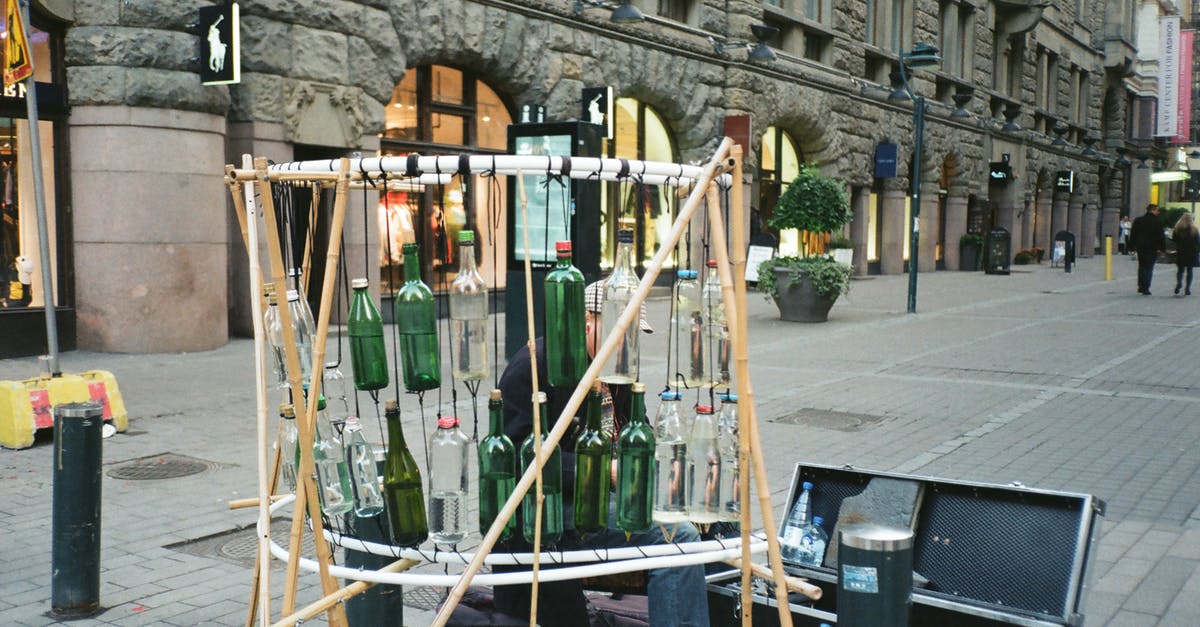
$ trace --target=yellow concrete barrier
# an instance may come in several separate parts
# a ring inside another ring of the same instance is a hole
[[[105,421],[114,424],[118,431],[125,431],[128,423],[126,408],[114,375],[106,371],[94,370],[76,374],[64,374],[58,377],[39,377],[18,381],[0,381],[0,445],[9,448],[24,448],[33,444],[36,430],[53,427],[53,407],[60,404],[89,401],[99,403],[103,408],[102,416]]]

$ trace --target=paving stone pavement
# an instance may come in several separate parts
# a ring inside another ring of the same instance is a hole
[[[917,315],[904,314],[907,276],[857,279],[823,325],[782,323],[771,305],[754,293],[748,300],[750,360],[775,519],[779,520],[794,465],[800,461],[992,483],[1019,481],[1032,487],[1094,494],[1108,503],[1085,607],[1086,625],[1200,626],[1200,384],[1196,364],[1200,349],[1200,298],[1171,297],[1173,267],[1159,266],[1151,298],[1135,294],[1135,267],[1128,257],[1114,258],[1115,281],[1104,282],[1102,257],[1083,258],[1071,274],[1047,265],[1016,267],[1010,276],[942,272],[920,275]],[[129,430],[104,441],[105,471],[127,460],[173,453],[209,462],[204,473],[180,478],[143,481],[103,478],[101,613],[76,625],[238,625],[245,620],[252,570],[245,558],[190,549],[221,545],[228,532],[253,525],[255,510],[228,510],[228,501],[256,495],[253,343],[240,339],[214,351],[188,354],[121,355],[73,352],[61,356],[66,373],[98,368],[116,373],[131,418]],[[26,450],[0,450],[0,625],[50,625],[51,445],[44,442]],[[666,379],[669,300],[657,297],[648,308],[658,332],[644,337],[642,377],[653,391]],[[405,432],[419,460],[439,398],[427,393],[424,422],[414,397],[401,396]],[[0,360],[0,380],[34,376],[35,359]],[[318,579],[301,575],[299,605],[320,597]],[[272,611],[279,616],[283,569],[277,562],[272,574]],[[429,610],[408,606],[404,623],[425,626],[433,617]],[[448,392],[440,399],[446,410],[470,417],[472,405],[464,392],[452,410]],[[792,419],[799,409],[822,419]]]

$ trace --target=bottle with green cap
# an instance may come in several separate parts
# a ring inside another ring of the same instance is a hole
[[[384,484],[384,498],[390,526],[391,539],[394,544],[404,547],[414,547],[425,541],[428,536],[428,529],[420,471],[406,443],[400,419],[400,412],[395,400],[385,402],[385,414],[388,430],[388,446],[385,459]]]
[[[318,491],[322,512],[328,516],[336,516],[349,512],[353,507],[353,491],[342,443],[326,410],[326,398],[321,394],[318,399],[313,456],[318,482]]]
[[[364,278],[352,279],[353,292],[347,318],[351,361],[355,389],[367,391],[385,388],[389,382],[387,357],[384,339],[382,318],[368,290],[368,280]]]
[[[608,521],[609,494],[611,485],[611,466],[612,444],[601,428],[601,407],[603,395],[600,381],[595,381],[587,399],[585,424],[575,441],[574,523],[577,530],[587,532],[606,528]]]
[[[679,415],[680,393],[675,391],[665,391],[660,394],[661,401],[654,424],[655,440],[655,495],[653,520],[658,523],[674,523],[687,520],[687,511],[691,488],[688,478],[688,452],[687,433]]]
[[[487,353],[487,321],[488,309],[486,284],[477,270],[474,233],[470,229],[458,232],[460,267],[457,275],[450,288],[448,297],[451,325],[452,366],[455,379],[463,381],[483,380],[488,376],[489,368]]]
[[[738,483],[738,448],[737,395],[727,391],[718,396],[721,402],[720,411],[717,420],[717,445],[721,461],[719,491],[721,498],[721,506],[718,518],[725,522],[736,522],[740,520],[740,493]]]
[[[561,538],[563,531],[561,449],[555,444],[542,468],[542,490],[544,498],[542,516],[541,539],[544,544],[554,544]],[[535,463],[539,448],[544,445],[549,430],[547,397],[544,392],[538,392],[532,401],[540,407],[539,417],[541,441],[536,443],[532,431],[522,443],[520,452],[522,468],[527,469]],[[531,486],[522,501],[523,518],[522,525],[523,536],[529,543],[534,541],[536,526],[536,488]]]
[[[437,340],[435,303],[432,291],[421,279],[416,243],[405,243],[402,248],[404,260],[405,283],[398,291],[395,297],[395,318],[400,338],[400,349],[404,384],[407,391],[415,393],[440,387],[440,359]]]
[[[514,445],[504,432],[502,390],[494,389],[490,394],[488,403],[489,419],[489,432],[480,442],[478,447],[479,465],[479,524],[481,533],[486,535],[514,489],[515,484],[516,454]],[[515,529],[516,517],[511,515],[500,536],[503,539],[510,537]]]
[[[646,386],[640,382],[634,382],[631,387],[630,417],[619,433],[617,448],[618,459],[617,474],[617,509],[616,524],[619,529],[630,532],[644,531],[651,526],[654,501],[654,481],[655,439],[653,430],[646,420],[644,395]]]
[[[619,318],[632,300],[639,284],[633,265],[633,230],[621,229],[617,235],[616,261],[612,273],[604,284],[601,312],[601,338],[607,338],[616,327]],[[640,328],[636,318],[626,328],[620,341],[602,368],[600,374],[601,381],[611,384],[631,384],[639,378],[639,346]]]
[[[582,273],[572,265],[572,247],[570,241],[560,241],[556,243],[557,265],[545,278],[545,351],[549,384],[558,387],[574,387],[582,377],[588,366],[585,331],[585,304],[584,300],[585,282]]]

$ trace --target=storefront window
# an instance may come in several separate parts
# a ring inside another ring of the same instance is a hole
[[[645,262],[654,256],[665,242],[675,216],[677,207],[671,187],[642,185],[632,178],[626,181],[615,182],[603,187],[602,198],[601,268],[610,269],[614,261],[616,231],[620,228],[629,228],[634,230],[639,253],[635,262],[639,270],[643,269]],[[662,119],[651,107],[632,98],[618,98],[614,106],[615,139],[608,144],[607,153],[610,157],[672,163],[677,160],[672,137]],[[678,249],[676,255],[667,258],[663,267],[675,268]]]
[[[770,125],[764,132],[762,142],[759,177],[759,212],[764,225],[770,217],[779,198],[799,172],[800,161],[794,140],[787,132]],[[794,228],[779,233],[779,255],[799,255],[799,234]]]
[[[389,192],[380,198],[379,213],[381,284],[385,295],[398,288],[403,279],[402,243],[415,242],[419,245],[423,279],[436,291],[443,291],[455,277],[458,269],[457,238],[462,229],[474,229],[479,270],[489,285],[495,285],[495,262],[503,266],[506,234],[504,203],[507,183],[505,177],[455,176],[449,183]],[[410,68],[395,88],[385,113],[385,132],[381,138],[381,154],[399,156],[415,153],[426,155],[505,152],[507,144],[507,127],[513,122],[508,108],[496,91],[467,71],[434,65]],[[504,286],[504,272],[499,273],[499,287]]]

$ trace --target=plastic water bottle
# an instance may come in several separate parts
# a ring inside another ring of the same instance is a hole
[[[738,444],[737,395],[728,392],[720,394],[721,405],[717,423],[717,443],[721,458],[720,483],[721,506],[719,516],[720,521],[735,522],[740,521],[740,494],[738,482]]]
[[[725,314],[722,287],[716,260],[708,260],[707,265],[707,275],[702,292],[703,304],[708,331],[708,340],[705,345],[710,354],[712,365],[711,381],[706,386],[716,385],[728,386],[730,382],[730,356],[731,348],[729,336],[728,322]]]
[[[607,338],[616,325],[620,316],[631,301],[639,283],[632,261],[633,247],[633,232],[629,229],[621,229],[617,235],[616,261],[612,273],[604,285],[604,296],[601,316],[602,338]],[[620,342],[601,370],[599,377],[601,381],[611,384],[630,384],[638,379],[639,367],[639,343],[640,327],[636,320],[627,326]]]
[[[683,377],[683,385],[688,388],[698,388],[707,385],[711,380],[711,365],[706,343],[705,320],[702,302],[701,287],[697,279],[697,271],[688,269],[678,271],[678,278],[674,287],[675,315],[672,321],[672,335],[683,356],[680,366]],[[680,381],[671,373],[670,385],[678,387]]]
[[[453,545],[462,541],[467,536],[467,524],[468,457],[472,449],[469,439],[460,431],[458,418],[452,416],[444,416],[438,419],[438,429],[431,438],[429,452],[432,463],[430,478],[429,511],[429,524],[430,538],[436,543]]]
[[[805,481],[802,485],[802,491],[791,511],[784,525],[781,550],[784,557],[792,561],[798,561],[798,553],[805,527],[810,523],[811,507],[810,508],[812,483]]]
[[[487,353],[487,322],[488,310],[486,285],[476,267],[474,233],[470,230],[461,230],[458,237],[459,245],[460,268],[448,294],[451,325],[453,372],[454,378],[461,381],[481,380],[487,377],[489,372]]]
[[[672,391],[666,391],[660,394],[661,402],[654,422],[655,442],[655,493],[653,520],[658,523],[673,523],[687,520],[687,510],[691,488],[688,478],[688,452],[687,433],[684,429],[679,414],[680,393]]]
[[[373,448],[363,435],[358,417],[351,416],[346,419],[343,434],[344,448],[354,494],[354,511],[357,517],[367,518],[383,513],[384,505],[378,478],[378,472]]]
[[[689,465],[689,474],[692,492],[688,510],[688,517],[692,522],[704,524],[718,521],[722,503],[722,496],[720,492],[721,455],[717,443],[717,428],[712,406],[696,406],[696,416],[691,431],[691,437],[688,443]]]
[[[794,555],[793,560],[798,563],[813,566],[821,566],[828,542],[828,536],[823,527],[823,518],[815,515],[812,520],[804,529]]]
[[[336,431],[326,411],[326,402],[324,396],[319,396],[316,423],[316,438],[313,448],[313,455],[319,486],[318,491],[322,512],[329,516],[336,516],[349,512],[353,507],[353,492],[343,447]]]

